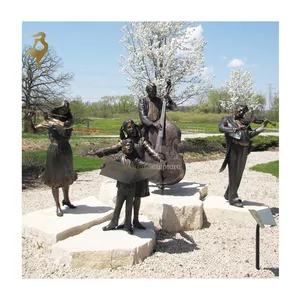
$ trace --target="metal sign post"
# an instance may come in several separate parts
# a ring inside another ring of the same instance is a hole
[[[259,262],[260,254],[259,250],[260,250],[259,240],[260,232],[260,227],[258,223],[256,226],[256,269],[258,270],[261,268],[259,267],[260,263]]]
[[[262,209],[249,209],[249,211],[257,223],[256,228],[256,269],[259,270],[260,268],[260,227],[264,229],[265,225],[270,226],[275,226],[277,225],[270,209],[271,208],[264,208]]]

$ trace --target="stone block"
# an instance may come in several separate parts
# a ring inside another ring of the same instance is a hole
[[[95,197],[91,196],[72,203],[78,207],[75,209],[70,209],[65,206],[63,210],[64,214],[61,218],[56,216],[56,208],[54,207],[31,212],[23,216],[22,219],[23,230],[22,235],[26,238],[39,241],[39,242],[51,245],[57,242],[78,234],[90,228],[95,225],[100,224],[111,219],[113,214],[113,208],[105,205]]]
[[[256,222],[250,213],[248,209],[255,209],[257,210],[267,208],[268,206],[262,203],[257,202],[243,201],[244,207],[242,208],[229,205],[229,202],[222,196],[209,196],[203,201],[204,207],[203,205],[204,213],[204,221],[211,223],[215,221],[225,221],[232,220],[236,222],[256,225]]]
[[[143,214],[153,221],[156,228],[165,230],[169,232],[174,232],[201,229],[203,224],[203,203],[199,198],[200,189],[203,185],[193,182],[183,181],[171,186],[167,186],[161,195],[161,190],[152,184],[149,185],[150,191],[150,196],[142,198],[141,205],[140,214]]]
[[[102,227],[107,225],[108,222],[93,227],[77,235],[56,243],[52,247],[51,256],[57,264],[64,263],[73,268],[101,269],[106,268],[116,268],[120,266],[130,266],[141,262],[147,257],[151,255],[155,246],[156,235],[154,229],[153,222],[149,221],[146,217],[141,217],[140,220],[142,224],[146,227],[146,230],[136,229],[134,227],[134,234],[132,235],[128,234],[125,230],[118,229],[120,230],[103,231]]]

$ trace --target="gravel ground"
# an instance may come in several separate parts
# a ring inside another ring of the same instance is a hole
[[[72,269],[64,265],[59,266],[53,263],[50,257],[50,248],[38,245],[23,238],[22,243],[22,278],[29,278],[249,278],[278,278],[279,272],[279,180],[272,175],[248,170],[250,166],[280,159],[278,151],[266,151],[264,152],[252,152],[249,156],[239,192],[242,199],[267,204],[275,214],[275,219],[278,226],[261,230],[260,243],[260,260],[261,270],[255,270],[255,227],[242,225],[234,221],[223,222],[213,221],[201,230],[189,231],[171,234],[161,230],[157,232],[157,245],[154,253],[141,263],[130,267],[122,267],[115,269],[92,270],[86,269]],[[214,160],[187,164],[187,172],[184,179],[208,184],[209,195],[223,195],[227,184],[227,169],[222,173],[217,173],[223,160]],[[100,184],[104,178],[96,171],[80,173],[77,181],[71,186],[70,193],[72,202],[89,196],[98,197]],[[23,214],[33,211],[53,206],[54,202],[50,189],[46,186],[22,191],[22,204]]]

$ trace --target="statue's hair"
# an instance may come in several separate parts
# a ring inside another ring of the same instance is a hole
[[[154,88],[155,88],[155,91],[157,89],[156,85],[153,83],[148,83],[148,85],[146,87],[146,91],[148,94],[149,90],[150,90]]]
[[[239,109],[240,108],[241,108],[247,111],[249,110],[248,106],[245,104],[237,104],[235,107],[235,111]]]
[[[133,144],[133,140],[129,138],[125,138],[127,139],[123,139],[121,143],[122,145],[123,148],[127,143]]]
[[[139,136],[141,136],[141,134],[140,130],[139,125],[138,125],[131,119],[127,120],[125,120],[120,128],[119,132],[120,136],[120,139],[123,140],[127,138],[127,137],[124,132],[125,132],[125,130],[128,124],[131,123],[135,126],[135,130],[136,129]]]

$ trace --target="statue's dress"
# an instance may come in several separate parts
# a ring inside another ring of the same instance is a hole
[[[45,170],[40,177],[41,181],[45,184],[52,188],[58,188],[64,185],[71,185],[77,178],[77,174],[73,168],[73,155],[69,140],[71,136],[72,129],[59,129],[52,127],[48,129],[48,133],[51,143],[48,148],[47,153]]]

